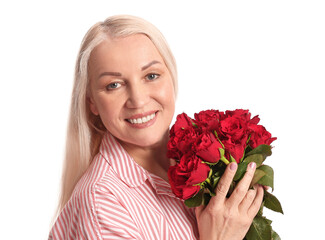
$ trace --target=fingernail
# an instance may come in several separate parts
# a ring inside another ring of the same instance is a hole
[[[233,162],[233,163],[230,164],[230,170],[235,171],[237,168],[237,164]]]
[[[251,162],[249,165],[250,168],[253,169],[256,167],[256,163],[255,162]]]

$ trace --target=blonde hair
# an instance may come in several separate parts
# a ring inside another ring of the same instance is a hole
[[[145,34],[154,44],[164,60],[167,67],[170,72],[174,84],[175,96],[177,93],[177,72],[175,60],[169,47],[165,39],[158,29],[150,23],[140,18],[127,15],[119,15],[107,18],[104,22],[100,22],[91,27],[83,39],[76,63],[74,82],[67,133],[66,148],[65,158],[62,175],[61,191],[58,209],[58,213],[60,212],[71,196],[73,189],[92,161],[93,157],[98,153],[101,140],[106,129],[103,125],[99,117],[92,114],[87,103],[87,94],[89,82],[88,73],[88,63],[91,53],[95,47],[108,38],[126,37],[135,34]]]

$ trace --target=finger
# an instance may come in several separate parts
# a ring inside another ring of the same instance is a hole
[[[254,189],[249,189],[246,194],[244,198],[240,204],[239,207],[240,210],[244,212],[247,212],[249,208],[252,204],[256,196],[257,192],[257,186],[254,186]]]
[[[271,188],[268,186],[263,186],[264,190],[267,191]]]
[[[257,188],[257,192],[254,200],[248,210],[248,215],[252,217],[255,217],[259,210],[261,206],[263,199],[264,194],[264,190],[262,186],[260,185],[258,185]]]
[[[202,212],[205,208],[205,206],[203,205],[201,205],[195,208],[195,214],[197,219],[198,219]]]
[[[246,172],[244,176],[237,185],[235,189],[231,195],[228,201],[230,205],[239,205],[245,196],[248,190],[253,177],[255,172],[256,167],[256,163],[255,162],[251,162],[248,166]]]
[[[216,189],[216,196],[211,198],[210,200],[211,204],[212,205],[216,203],[221,202],[223,203],[229,190],[230,184],[231,186],[232,181],[237,169],[237,163],[235,163],[233,162],[228,165],[223,175],[219,181],[217,186]]]

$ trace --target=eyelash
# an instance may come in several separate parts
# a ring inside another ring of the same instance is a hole
[[[112,83],[111,83],[106,86],[106,90],[108,90],[108,91],[117,89],[123,84],[118,82],[114,82]],[[146,75],[145,78],[150,81],[156,80],[156,79],[160,77],[160,74],[152,73],[150,73]],[[154,76],[152,75],[156,76],[152,79],[149,79],[149,76]],[[112,86],[115,85],[115,87]],[[119,86],[116,86],[117,85]]]
[[[116,87],[112,87],[112,85],[116,85],[117,84],[121,85],[122,84],[118,82],[115,82],[111,83],[106,86],[106,90],[109,90],[107,91],[112,90],[119,88],[119,86]]]
[[[146,79],[150,81],[154,80],[160,77],[160,74],[152,73],[150,73],[146,75]],[[151,75],[155,75],[155,78],[153,79],[148,79],[150,75],[153,76]]]

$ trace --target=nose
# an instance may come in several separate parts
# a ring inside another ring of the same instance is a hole
[[[141,108],[147,104],[149,99],[148,91],[144,85],[146,84],[144,83],[139,83],[135,84],[129,84],[128,91],[128,97],[126,103],[126,107],[129,108]]]

